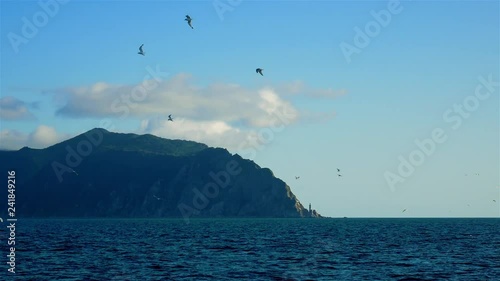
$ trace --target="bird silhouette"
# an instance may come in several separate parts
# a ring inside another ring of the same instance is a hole
[[[263,76],[263,72],[262,74],[263,69],[259,68],[257,68],[256,71],[256,73],[261,74],[259,75]]]
[[[338,177],[342,177],[342,175],[340,174],[338,174]]]
[[[337,168],[337,171],[340,172],[340,169]]]
[[[299,179],[301,177],[299,176],[295,176],[295,179]]]
[[[192,25],[192,18],[188,15],[186,15],[185,22],[186,20],[188,24],[193,30],[194,28]]]
[[[161,200],[161,198],[160,198],[155,195],[152,196],[158,200]]]
[[[173,123],[173,120],[170,114],[168,117],[168,121],[172,121]]]
[[[145,51],[144,53],[143,48],[144,44],[143,44],[139,47],[139,51],[138,54],[145,56]]]
[[[408,209],[404,209],[402,212],[403,213]]]

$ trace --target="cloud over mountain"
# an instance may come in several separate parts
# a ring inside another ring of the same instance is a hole
[[[55,128],[49,126],[43,125],[39,125],[33,132],[29,133],[23,133],[16,130],[12,130],[6,129],[0,131],[0,149],[5,150],[16,150],[21,148],[25,146],[38,149],[45,148],[52,145],[64,140],[71,136],[67,134],[58,133]]]
[[[135,132],[140,134],[149,133],[165,138],[193,140],[212,146],[224,147],[234,151],[267,144],[271,142],[275,134],[298,121],[313,122],[324,122],[334,118],[335,112],[322,112],[301,111],[291,102],[296,97],[330,99],[338,97],[341,92],[328,89],[314,89],[299,81],[278,85],[264,86],[257,88],[250,88],[232,83],[215,83],[204,86],[197,86],[190,75],[182,73],[174,76],[146,79],[140,83],[129,85],[118,85],[102,82],[83,87],[68,87],[44,92],[52,95],[56,110],[56,115],[63,118],[88,118],[105,120],[110,126],[104,128],[113,131],[119,131],[113,126],[121,120],[140,120],[140,125]],[[53,128],[40,126],[37,130],[28,135],[9,131],[2,132],[6,138],[4,147],[19,147],[21,143],[28,146],[41,147],[53,144],[60,138]],[[167,121],[168,115],[172,115],[174,122]],[[103,126],[103,122],[97,122],[96,126]]]
[[[278,93],[271,88],[253,89],[247,89],[239,85],[218,83],[203,87],[198,87],[193,84],[189,75],[185,74],[180,74],[170,79],[158,82],[153,79],[143,82],[142,85],[146,84],[153,85],[147,90],[139,85],[113,85],[105,83],[99,83],[86,87],[60,89],[54,92],[55,99],[64,105],[57,110],[58,115],[74,118],[87,117],[127,118],[132,117],[147,118],[152,116],[169,114],[197,121],[221,121],[231,124],[236,124],[254,127],[269,126],[266,115],[273,111],[284,110],[297,113],[297,111],[289,101],[282,99]]]

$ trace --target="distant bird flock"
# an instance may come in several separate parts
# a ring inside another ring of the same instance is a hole
[[[191,29],[195,29],[194,28],[192,24],[192,20],[194,20],[188,15],[186,15],[185,18],[185,20]],[[145,56],[145,53],[143,48],[144,46],[144,44],[141,44],[139,48],[139,50],[138,54],[144,56]],[[256,71],[256,73],[261,75],[262,76],[263,76],[263,72],[262,74],[263,69],[261,68],[257,68]],[[171,115],[168,116],[168,121],[172,121],[173,122]]]
[[[184,20],[187,22],[188,26],[192,29],[194,29],[193,25],[192,24],[193,19],[188,15],[186,15]],[[145,44],[141,44],[139,48],[139,50],[138,54],[144,56],[145,56],[145,53],[143,48]],[[264,76],[263,74],[263,70],[265,69],[260,68],[256,68],[256,73],[262,75],[260,76]],[[340,170],[341,169],[337,168],[337,175],[338,177],[342,177],[342,174],[340,174]],[[174,121],[171,115],[168,115],[168,121],[174,122],[172,121]],[[297,180],[300,179],[300,176],[295,176],[296,181]],[[159,200],[162,199],[155,196],[154,196],[154,197]],[[477,176],[480,174],[478,173],[473,174]],[[402,212],[404,213],[407,209],[404,209]],[[78,175],[74,170],[73,171],[74,173]],[[493,200],[493,202],[496,202],[496,200]],[[464,175],[467,176],[467,174]]]

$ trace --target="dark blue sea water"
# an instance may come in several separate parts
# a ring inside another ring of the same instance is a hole
[[[188,225],[181,219],[164,219],[47,220],[19,219],[16,228],[16,274],[7,274],[7,263],[2,261],[2,280],[236,280],[500,280],[500,219],[208,219],[192,220]],[[7,262],[6,231],[2,228],[2,259]]]

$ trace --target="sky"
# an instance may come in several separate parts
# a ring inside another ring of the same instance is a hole
[[[275,176],[285,181],[305,207],[309,204],[323,215],[333,217],[500,217],[499,15],[499,1],[286,1],[211,0],[206,1],[1,1],[0,110],[0,149],[44,148],[97,127],[120,133],[153,134],[164,138],[191,140],[227,149],[272,170]],[[193,30],[184,19],[187,14],[192,17]],[[145,57],[137,53],[140,44],[144,44]],[[256,73],[255,68],[263,68],[263,76]],[[170,113],[175,122],[166,121]]]

